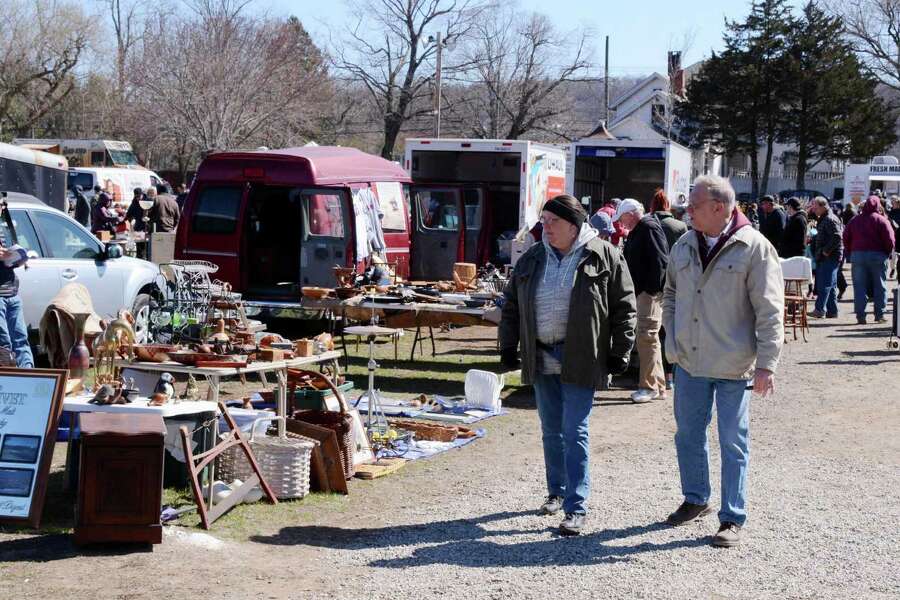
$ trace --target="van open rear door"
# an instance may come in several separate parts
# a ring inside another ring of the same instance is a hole
[[[236,290],[244,290],[240,265],[242,245],[242,218],[250,184],[208,182],[200,184],[191,190],[192,197],[186,205],[186,212],[181,219],[186,222],[179,226],[179,235],[184,235],[186,239],[179,257],[188,260],[206,260],[219,266],[216,278],[232,283]]]
[[[413,219],[412,228],[412,250],[411,278],[422,280],[448,279],[452,277],[453,264],[464,259],[464,239],[463,234],[465,208],[463,204],[461,189],[450,186],[412,186]]]

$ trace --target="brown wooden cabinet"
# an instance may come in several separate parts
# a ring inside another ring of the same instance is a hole
[[[162,529],[160,522],[165,428],[162,418],[157,415],[88,413],[81,416],[81,445],[78,496],[74,540],[76,544],[119,542],[161,543]]]

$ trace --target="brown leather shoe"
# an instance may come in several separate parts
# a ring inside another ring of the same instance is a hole
[[[734,547],[740,544],[741,540],[741,526],[731,522],[723,522],[720,527],[717,533],[713,538],[711,544],[716,547]]]
[[[682,525],[689,522],[711,513],[713,509],[707,504],[695,504],[685,501],[681,505],[677,510],[669,515],[667,519],[667,523],[674,526]]]

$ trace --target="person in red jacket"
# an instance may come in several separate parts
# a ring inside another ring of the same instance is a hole
[[[844,230],[843,239],[846,253],[852,266],[851,271],[854,296],[854,306],[858,324],[865,324],[868,295],[873,299],[875,323],[883,323],[887,321],[884,315],[887,298],[886,278],[889,258],[895,244],[894,232],[887,218],[879,213],[880,198],[872,194],[863,205],[861,212],[848,223]]]

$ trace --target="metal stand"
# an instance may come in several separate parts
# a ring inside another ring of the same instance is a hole
[[[381,399],[379,393],[375,388],[374,383],[375,372],[378,366],[374,358],[374,349],[375,335],[368,335],[369,351],[369,357],[367,365],[368,373],[368,388],[366,393],[368,406],[366,433],[371,441],[373,429],[384,433],[388,428],[388,423],[383,411]]]
[[[367,325],[365,326],[354,326],[345,328],[343,332],[346,335],[355,335],[366,336],[369,344],[369,356],[367,365],[368,375],[368,388],[366,394],[368,405],[366,431],[371,441],[373,432],[386,432],[389,428],[386,417],[382,409],[383,404],[379,392],[375,389],[374,378],[378,365],[374,358],[374,344],[377,336],[396,336],[396,329],[382,327],[375,325]]]

